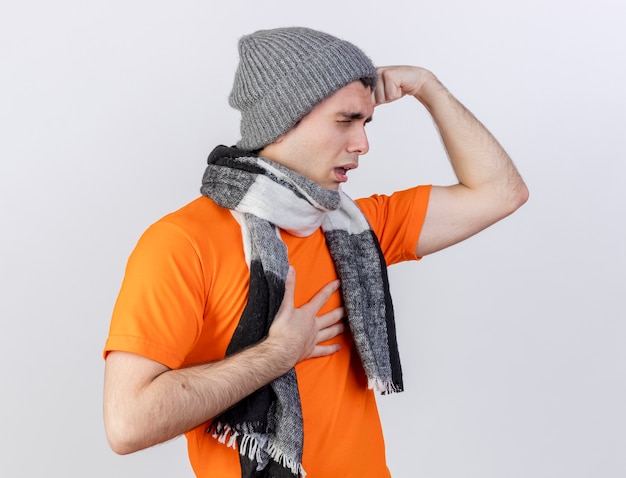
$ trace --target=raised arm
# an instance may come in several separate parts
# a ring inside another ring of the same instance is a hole
[[[438,129],[459,184],[447,186],[433,186],[426,216],[416,251],[419,257],[438,251],[472,236],[510,214],[526,202],[529,193],[526,186],[508,155],[492,135],[440,82],[430,71],[417,67],[405,66],[379,67],[379,81],[374,94],[376,105],[394,101],[406,95],[412,96],[422,103],[431,115]]]
[[[106,359],[104,394],[104,421],[109,444],[115,453],[128,454],[171,439],[209,420],[259,388],[285,373],[297,363],[308,358],[332,354],[338,350],[338,345],[319,345],[343,332],[344,327],[341,321],[344,312],[342,307],[317,317],[319,310],[338,287],[338,281],[328,284],[308,303],[297,309],[292,305],[295,283],[295,272],[290,270],[286,282],[285,298],[265,340],[241,352],[219,361],[177,370],[172,370],[157,362],[132,353],[112,351]]]

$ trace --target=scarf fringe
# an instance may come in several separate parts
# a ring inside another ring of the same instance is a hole
[[[387,394],[403,392],[402,387],[395,385],[391,380],[385,381],[379,378],[368,378],[368,388],[379,392],[382,394]]]
[[[303,478],[306,477],[306,473],[304,469],[302,464],[296,460],[287,456],[274,444],[270,443],[267,448],[267,450],[271,458],[282,466],[289,469],[295,475],[297,474]]]
[[[239,448],[239,453],[249,459],[260,463],[262,459],[262,447],[258,439],[252,434],[240,433],[228,425],[218,422],[213,427],[212,437],[216,439],[220,443],[234,449]],[[305,478],[307,474],[303,467],[302,463],[295,459],[287,456],[276,444],[272,443],[266,445],[265,451],[273,461],[290,470],[292,474]],[[239,447],[237,445],[237,438],[241,436]]]
[[[241,441],[239,445],[239,453],[244,456],[247,456],[248,459],[253,460],[260,462],[261,458],[261,449],[260,445],[259,440],[252,435],[248,434],[243,434]]]
[[[224,425],[221,423],[217,423],[213,430],[212,437],[217,439],[219,443],[224,444],[228,447],[235,449],[237,448],[236,441],[237,437],[241,434],[233,429],[228,425]]]

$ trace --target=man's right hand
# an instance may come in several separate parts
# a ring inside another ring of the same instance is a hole
[[[338,290],[340,283],[337,279],[329,283],[320,290],[309,302],[298,308],[294,304],[294,296],[296,277],[294,268],[290,266],[285,283],[285,294],[278,312],[269,331],[268,341],[280,344],[284,347],[285,353],[292,361],[293,365],[306,359],[330,355],[338,351],[340,347],[338,344],[320,344],[342,334],[345,327],[342,319],[345,315],[344,307],[340,307],[321,315],[317,315],[319,311],[326,303],[333,293]]]

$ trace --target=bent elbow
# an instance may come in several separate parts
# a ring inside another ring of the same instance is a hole
[[[127,455],[148,447],[141,441],[141,437],[133,431],[133,428],[127,421],[120,417],[113,418],[109,414],[105,414],[104,424],[107,441],[112,451],[119,455]]]
[[[128,434],[126,434],[120,430],[110,426],[105,426],[106,436],[109,446],[113,452],[119,455],[127,455],[139,450],[139,448],[133,446],[132,440],[128,439]]]
[[[507,189],[503,194],[503,199],[501,203],[503,218],[513,213],[527,202],[529,198],[529,191],[525,183],[520,179],[514,186]]]
[[[138,450],[133,449],[126,444],[121,442],[110,440],[112,439],[108,438],[109,447],[114,453],[121,456],[126,455],[133,453]]]
[[[510,212],[512,212],[518,209],[522,206],[528,201],[529,197],[529,190],[525,183],[522,181],[515,189],[512,199],[513,210]]]

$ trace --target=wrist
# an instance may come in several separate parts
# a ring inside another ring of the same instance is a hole
[[[435,108],[442,105],[452,97],[452,96],[446,88],[433,73],[426,71],[424,80],[413,96],[421,103],[432,113]]]
[[[259,344],[260,352],[268,359],[268,365],[281,375],[285,373],[295,366],[299,358],[299,353],[292,341],[288,342],[279,337],[272,335],[270,335]]]

